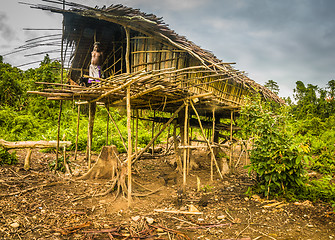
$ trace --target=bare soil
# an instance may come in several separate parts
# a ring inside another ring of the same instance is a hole
[[[181,204],[177,205],[177,192],[182,185],[182,176],[178,175],[176,184],[170,180],[166,186],[163,179],[158,177],[161,173],[174,173],[174,168],[168,164],[168,160],[175,157],[174,155],[138,160],[133,169],[133,192],[147,196],[133,198],[132,206],[128,208],[127,199],[121,196],[116,199],[113,193],[100,197],[94,196],[105,191],[111,183],[107,180],[75,180],[87,171],[87,162],[83,159],[85,155],[81,152],[74,163],[73,153],[69,153],[73,176],[50,172],[48,165],[56,156],[52,153],[44,153],[36,149],[32,153],[31,169],[27,171],[23,170],[23,165],[25,154],[24,150],[17,151],[19,162],[16,166],[0,166],[0,239],[227,239],[254,240],[258,239],[313,240],[335,239],[335,217],[330,206],[323,203],[299,202],[295,203],[275,200],[267,200],[256,195],[251,197],[244,194],[254,181],[242,167],[238,166],[234,173],[220,179],[216,172],[214,182],[210,182],[210,165],[206,154],[200,151],[193,154],[201,167],[197,170],[191,170],[187,180],[187,191]],[[197,176],[200,180],[201,191],[197,191]],[[159,190],[149,195],[150,190]],[[98,159],[96,153],[92,160]],[[178,211],[173,213],[168,211]]]

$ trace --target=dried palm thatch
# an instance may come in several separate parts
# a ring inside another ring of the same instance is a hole
[[[79,78],[87,75],[93,43],[97,40],[102,44],[105,58],[102,66],[104,73],[104,78],[90,87],[75,87],[58,89],[52,88],[36,93],[45,96],[51,100],[69,100],[78,99],[90,102],[105,102],[112,106],[125,105],[126,89],[130,85],[131,93],[131,107],[138,109],[153,109],[171,112],[181,105],[185,99],[201,97],[197,104],[201,114],[215,108],[218,113],[241,107],[245,96],[259,92],[265,98],[279,103],[283,103],[282,99],[272,92],[249,78],[242,72],[233,68],[231,63],[225,63],[215,57],[212,53],[201,48],[185,38],[178,35],[172,30],[159,18],[152,14],[146,14],[136,9],[129,8],[119,4],[101,8],[93,8],[71,2],[65,2],[69,9],[58,8],[45,5],[35,5],[31,7],[63,14],[64,18],[64,40],[71,51],[71,66],[68,71],[71,79],[77,82]],[[62,4],[62,0],[44,1]],[[126,34],[126,29],[130,29],[130,35]],[[130,66],[127,72],[127,62]]]

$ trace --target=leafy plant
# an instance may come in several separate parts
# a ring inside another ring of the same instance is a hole
[[[321,200],[335,204],[335,185],[333,181],[333,177],[329,175],[325,175],[320,179],[310,181],[303,189],[298,196],[301,199],[307,199],[315,201],[317,200]]]
[[[308,160],[308,156],[304,153],[309,149],[302,145],[296,145],[285,129],[285,115],[275,114],[270,109],[271,107],[262,102],[260,97],[253,99],[249,99],[241,111],[241,115],[240,124],[245,134],[254,138],[253,148],[250,152],[250,158],[251,164],[246,168],[249,168],[249,173],[254,172],[256,173],[257,182],[256,191],[266,196],[282,194],[284,195],[293,189],[299,189],[304,185],[305,179],[305,172],[304,168],[305,164]]]
[[[207,184],[208,185],[205,185],[201,187],[201,191],[206,192],[210,192],[212,190],[213,186],[211,186]]]
[[[50,162],[49,163],[49,169],[52,170],[60,171],[64,173],[66,172],[66,168],[64,164],[64,156],[63,156],[59,157],[59,158],[57,162],[57,167],[56,164],[56,160],[54,160]],[[69,157],[70,156],[66,156],[66,160],[67,164],[70,164]]]
[[[5,164],[12,165],[17,164],[18,160],[16,154],[16,152],[10,153],[5,149],[2,147],[0,147],[0,166]]]

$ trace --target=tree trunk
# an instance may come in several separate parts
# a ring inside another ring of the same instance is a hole
[[[95,179],[102,178],[109,179],[113,178],[116,174],[117,169],[119,168],[120,164],[117,157],[118,153],[116,146],[112,145],[113,146],[104,146],[101,151],[96,163],[93,166],[86,174],[79,178],[84,180],[89,179]]]
[[[127,179],[127,163],[121,163],[118,157],[118,152],[116,146],[112,145],[113,146],[104,146],[101,151],[97,161],[91,169],[87,173],[77,179],[85,180],[90,179],[98,179],[103,178],[112,180],[112,184],[110,188],[98,196],[103,196],[108,194],[116,189],[116,194],[115,199],[121,193],[126,196],[128,192]]]

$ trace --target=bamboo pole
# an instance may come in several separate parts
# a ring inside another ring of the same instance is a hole
[[[187,146],[190,146],[191,143],[190,138],[190,119],[188,115],[187,123],[188,127],[187,128]],[[191,154],[191,148],[187,148],[187,175],[189,174],[190,168],[190,162],[191,158],[190,160]]]
[[[60,134],[60,123],[61,119],[62,105],[62,101],[61,99],[59,106],[59,113],[58,117],[57,139],[56,156],[55,171],[57,170],[58,162],[58,158],[59,144],[60,138],[59,140]],[[61,50],[61,84],[63,84],[63,68],[64,62],[63,55],[63,51],[64,33],[64,18],[63,16],[62,25],[62,33]],[[63,0],[63,12],[65,9],[65,0]]]
[[[212,135],[212,144],[214,144],[215,127],[215,109],[212,110],[213,118],[212,116],[213,120],[212,118],[213,122]],[[211,181],[215,180],[213,178],[213,164],[214,160],[212,155],[211,157]]]
[[[136,128],[135,143],[135,154],[137,157],[138,151],[138,128],[139,112],[137,108],[136,111]]]
[[[127,109],[127,120],[128,140],[128,150],[127,155],[128,155],[127,160],[128,180],[128,207],[130,207],[132,202],[132,175],[131,171],[132,167],[132,146],[131,119],[131,113],[130,92],[130,83],[127,89],[127,99],[126,103]],[[126,27],[125,26],[126,35],[126,39],[127,43],[126,48],[126,54],[125,58],[126,62],[126,71],[128,75],[130,72],[130,64],[129,60],[130,52],[130,29]]]
[[[183,153],[183,187],[184,192],[186,191],[187,177],[186,179],[187,167],[187,150],[188,149],[184,148]],[[187,146],[188,131],[187,132],[188,124],[188,102],[186,102],[185,105],[185,113],[184,130],[184,140],[183,145],[186,146]]]
[[[110,145],[108,144],[109,134],[109,117],[107,114],[106,129],[106,146]],[[107,103],[106,108],[107,109],[109,109],[109,105]]]
[[[232,168],[232,164],[233,148],[232,142],[233,128],[233,111],[231,111],[231,115],[230,130],[230,150],[229,161],[229,165],[230,169]]]
[[[132,206],[131,205],[132,199],[131,193],[132,195],[132,178],[131,169],[132,161],[131,163],[132,157],[132,143],[131,120],[131,113],[130,94],[130,85],[127,89],[127,122],[128,140],[128,153],[127,151],[128,156],[127,160],[128,178],[128,207]]]
[[[78,104],[77,120],[77,128],[76,139],[75,152],[74,161],[76,161],[77,157],[78,146],[79,130],[80,113],[80,105]]]
[[[58,153],[59,149],[60,133],[60,123],[61,119],[62,107],[62,102],[64,101],[60,100],[59,108],[59,112],[57,124],[57,141],[56,152],[55,169],[55,173],[58,165]]]
[[[156,122],[152,121],[152,139],[154,137],[155,123]],[[154,155],[154,152],[155,144],[153,141],[152,148],[152,155]],[[156,112],[154,109],[154,117],[155,119]]]
[[[194,106],[193,102],[191,99],[190,103],[197,117],[199,124],[203,137],[207,144],[213,157],[214,161],[215,164],[218,172],[222,180],[223,178],[223,177],[219,168],[217,161],[216,161],[214,152],[207,138],[206,137],[204,130],[202,126],[202,125],[199,114],[198,113]]]
[[[87,147],[86,153],[86,157],[88,161],[88,167],[90,170],[91,166],[91,151],[93,135],[94,121],[96,109],[96,103],[94,102],[90,103],[89,104],[89,115],[88,130]]]

